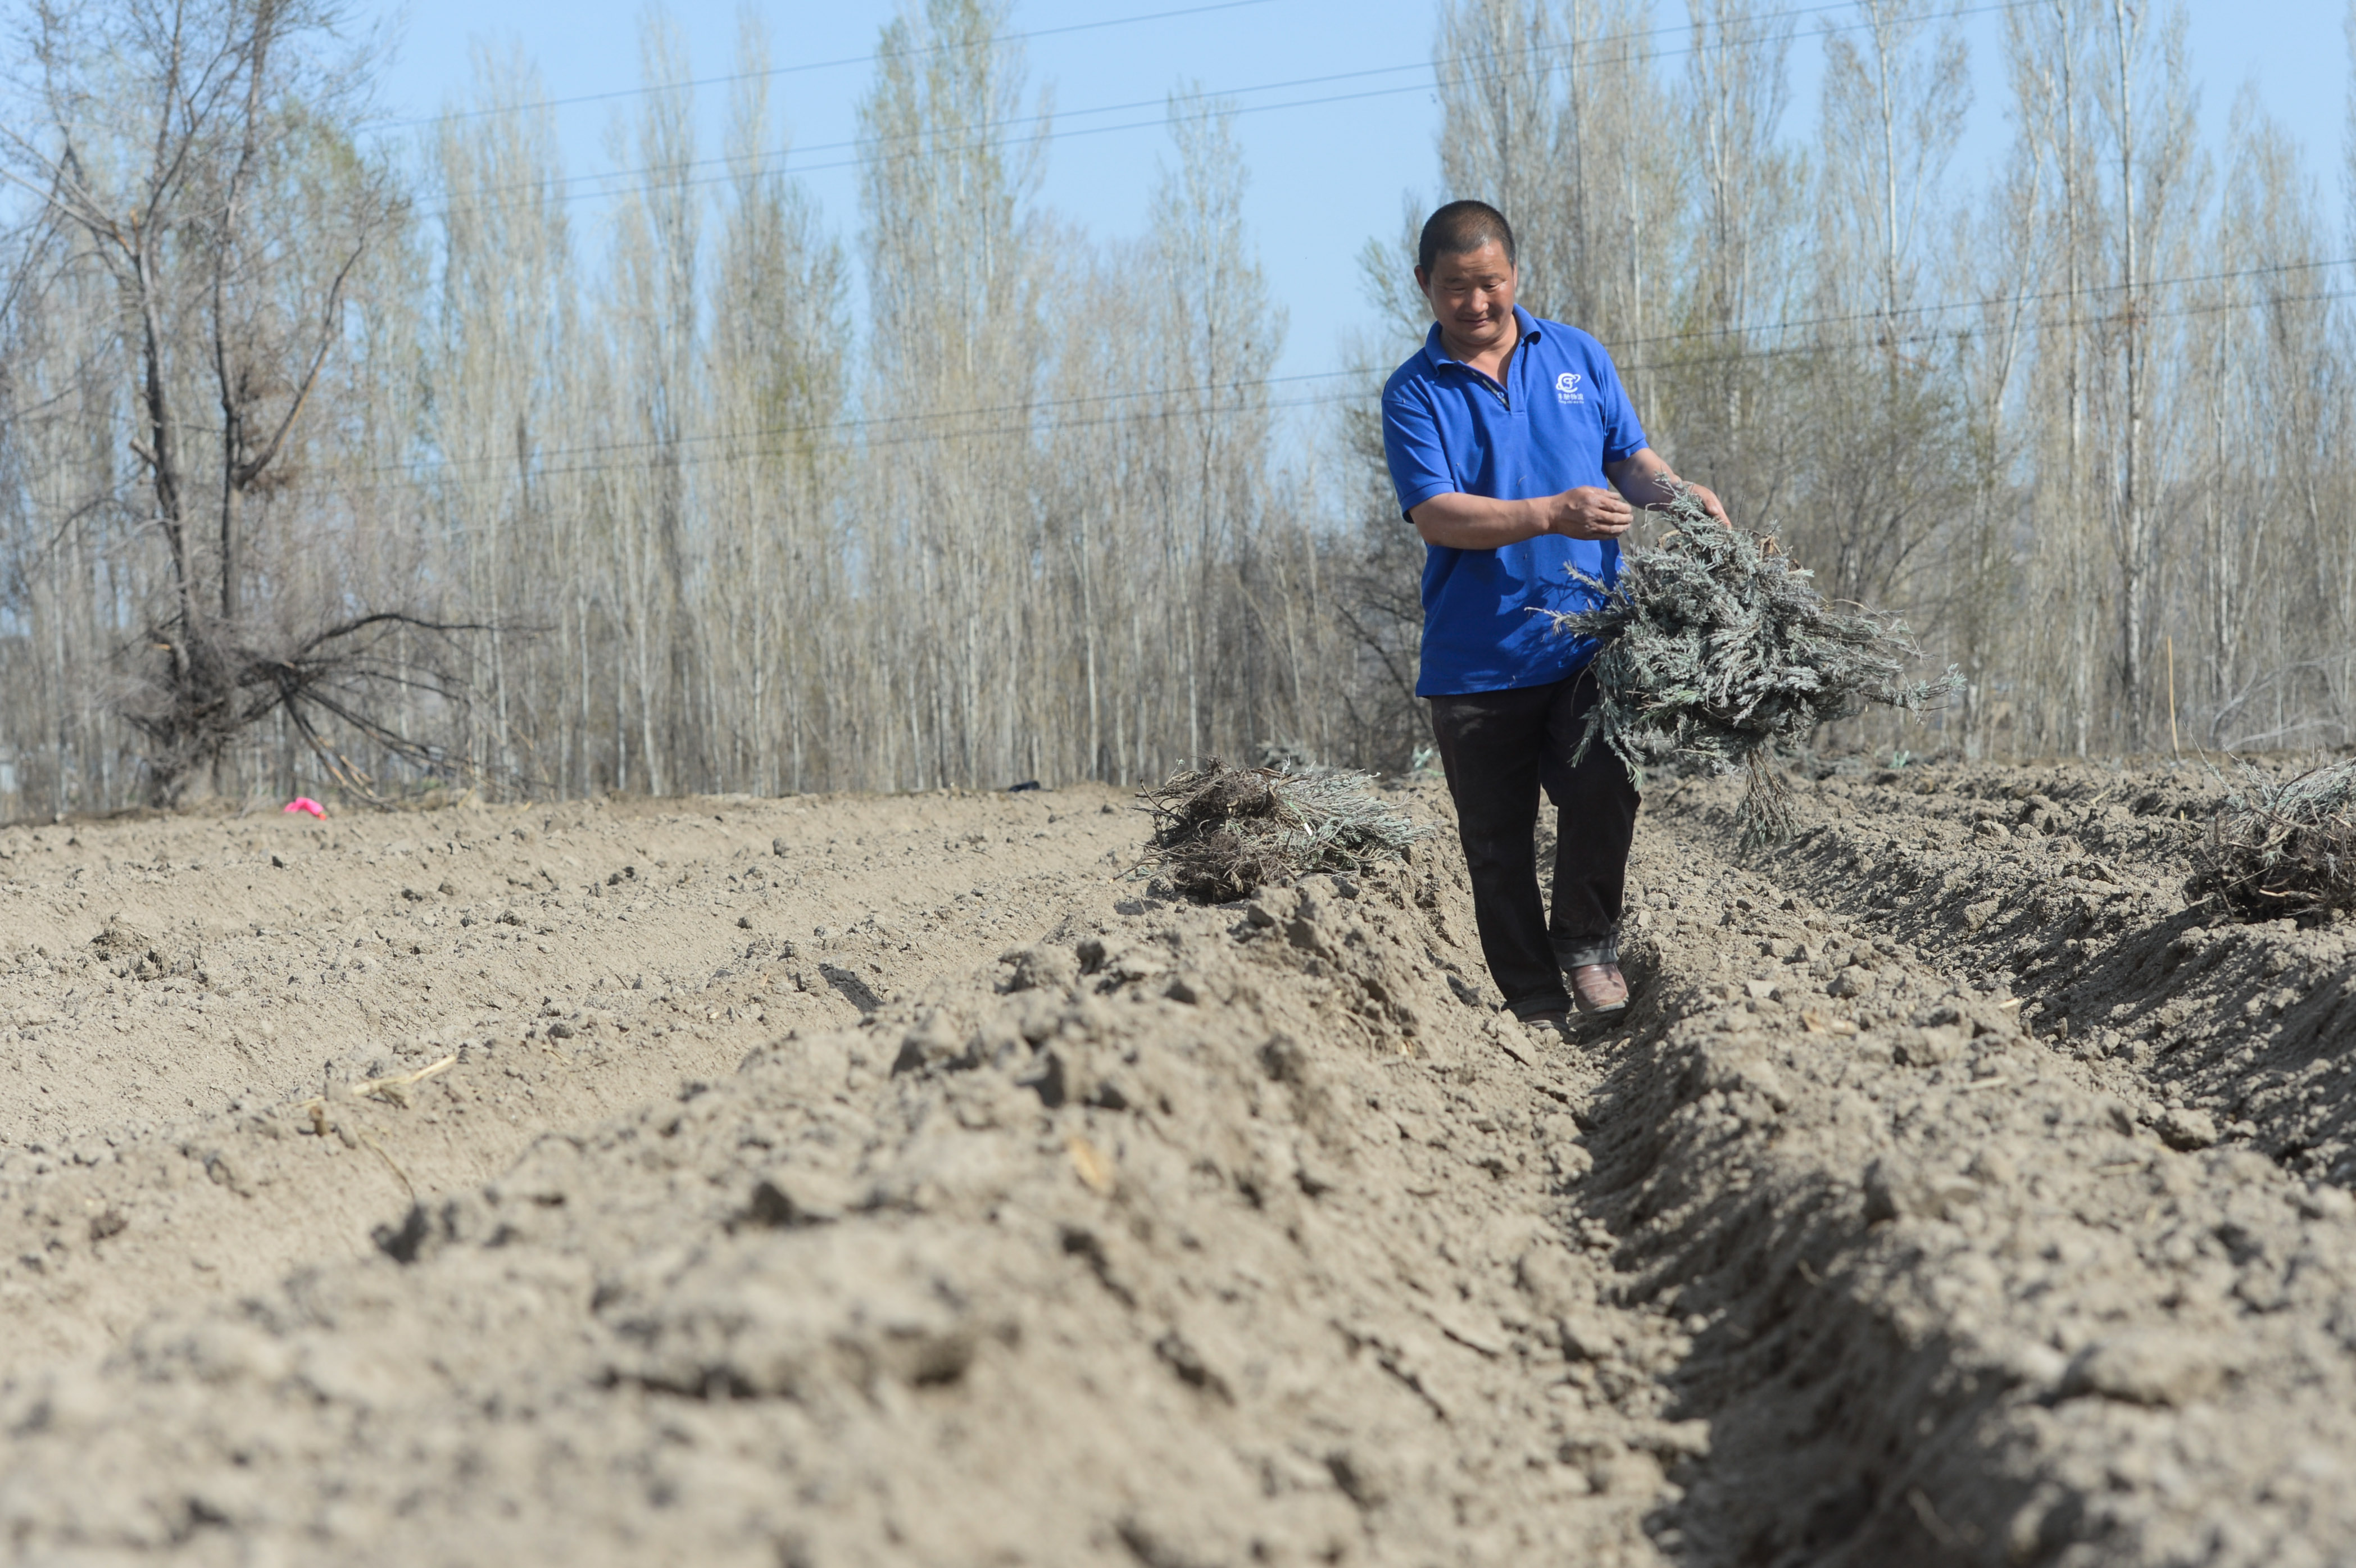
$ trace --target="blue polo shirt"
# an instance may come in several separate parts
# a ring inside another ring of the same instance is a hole
[[[1423,348],[1391,375],[1382,394],[1383,429],[1388,467],[1403,513],[1439,495],[1462,493],[1500,499],[1538,498],[1580,486],[1608,486],[1603,464],[1622,460],[1647,443],[1610,356],[1595,337],[1569,325],[1535,317],[1515,306],[1519,336],[1503,385],[1449,356],[1435,324]],[[1573,581],[1572,569],[1608,584],[1617,580],[1618,544],[1547,535],[1492,550],[1429,546],[1421,589],[1425,617],[1418,695],[1426,697],[1511,689],[1550,683],[1578,671],[1594,654],[1593,640],[1559,635],[1533,607],[1567,611],[1592,608],[1601,595]]]

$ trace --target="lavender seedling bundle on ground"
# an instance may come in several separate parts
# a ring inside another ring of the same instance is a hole
[[[2190,891],[2217,895],[2234,914],[2246,921],[2322,916],[2356,907],[2356,759],[2326,766],[2284,781],[2271,779],[2244,763],[2242,788],[2225,797],[2211,818],[2208,835],[2195,853],[2198,868]]]
[[[1209,759],[1174,773],[1158,787],[1140,793],[1154,816],[1151,840],[1144,867],[1159,870],[1184,896],[1211,902],[1247,897],[1264,884],[1317,871],[1363,871],[1380,859],[1404,859],[1408,847],[1434,829],[1413,822],[1373,795],[1371,773],[1321,770],[1294,773],[1274,768],[1243,768]]]
[[[1786,787],[1772,765],[1777,743],[1800,741],[1821,723],[1856,716],[1869,703],[1918,712],[1963,683],[1955,670],[1933,680],[1907,680],[1904,670],[1920,655],[1901,621],[1828,602],[1769,539],[1717,524],[1687,485],[1672,482],[1671,531],[1654,546],[1623,553],[1618,581],[1608,589],[1601,606],[1574,614],[1544,610],[1562,634],[1596,637],[1602,645],[1591,667],[1600,691],[1577,754],[1581,759],[1599,736],[1642,788],[1645,768],[1688,757],[1724,772],[1744,771],[1749,782],[1739,819],[1745,848],[1785,839],[1793,827]]]

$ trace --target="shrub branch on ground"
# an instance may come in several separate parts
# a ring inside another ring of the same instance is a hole
[[[1248,896],[1263,885],[1312,872],[1362,871],[1378,860],[1405,859],[1409,846],[1434,829],[1414,822],[1371,794],[1372,773],[1337,771],[1291,772],[1230,766],[1215,758],[1179,770],[1157,787],[1140,793],[1153,816],[1153,831],[1143,869],[1155,869],[1188,898],[1218,902]]]
[[[1902,621],[1829,602],[1769,539],[1714,522],[1689,486],[1670,480],[1674,496],[1665,508],[1676,528],[1654,547],[1625,551],[1615,585],[1580,577],[1606,595],[1599,608],[1571,614],[1544,609],[1560,633],[1596,638],[1602,645],[1590,668],[1601,689],[1577,755],[1601,738],[1642,788],[1646,769],[1687,757],[1723,772],[1744,771],[1749,784],[1740,814],[1743,845],[1779,841],[1792,830],[1785,785],[1773,765],[1776,746],[1796,744],[1820,724],[1855,716],[1870,703],[1919,711],[1962,684],[1955,670],[1929,681],[1904,679],[1905,668],[1920,656]]]
[[[2222,801],[2196,853],[2198,868],[2190,889],[2195,896],[2215,895],[2236,915],[2247,921],[2319,916],[2356,908],[2356,760],[2324,766],[2286,781],[2273,781],[2244,763],[2242,787]]]

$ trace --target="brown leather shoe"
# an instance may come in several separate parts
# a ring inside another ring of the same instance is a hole
[[[1574,999],[1580,1014],[1589,1018],[1615,1014],[1625,1010],[1630,992],[1617,963],[1580,965],[1569,972]]]

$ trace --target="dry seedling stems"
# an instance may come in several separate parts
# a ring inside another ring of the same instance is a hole
[[[353,1129],[358,1138],[375,1152],[402,1182],[412,1202],[415,1203],[417,1195],[414,1185],[404,1169],[372,1135],[367,1128],[356,1125]]]
[[[426,1066],[409,1072],[364,1080],[348,1086],[348,1093],[354,1099],[374,1097],[406,1109],[407,1102],[402,1091],[452,1068],[460,1059],[453,1052]],[[309,1116],[316,1133],[323,1137],[332,1129],[327,1115],[328,1093],[324,1093],[299,1103],[295,1108]]]
[[[459,1057],[452,1053],[424,1067],[407,1073],[386,1076],[364,1081],[352,1086],[354,1096],[375,1096],[405,1107],[406,1101],[400,1092],[445,1071],[456,1064]]]
[[[1101,1197],[1109,1197],[1117,1187],[1117,1170],[1110,1158],[1094,1144],[1081,1135],[1074,1134],[1066,1138],[1066,1150],[1075,1173],[1084,1185]]]
[[[2167,673],[2171,745],[2171,755],[2180,756],[2176,704],[2172,633],[2166,639]]]
[[[348,1093],[355,1099],[373,1097],[405,1109],[408,1103],[402,1091],[452,1068],[460,1059],[452,1053],[413,1072],[369,1079],[349,1085]],[[376,1154],[400,1180],[413,1203],[417,1198],[414,1184],[402,1167],[365,1125],[353,1119],[342,1124],[352,1138]],[[302,1101],[295,1108],[308,1116],[316,1135],[324,1138],[336,1127],[327,1115],[327,1093]]]
[[[1903,679],[1905,667],[1920,656],[1902,622],[1858,609],[1850,613],[1826,600],[1770,539],[1716,524],[1687,485],[1665,478],[1673,496],[1665,508],[1677,528],[1651,548],[1626,551],[1614,585],[1585,580],[1606,596],[1598,609],[1569,614],[1540,609],[1561,633],[1594,638],[1602,645],[1589,667],[1600,691],[1576,756],[1601,738],[1642,788],[1645,769],[1683,758],[1748,776],[1740,819],[1744,847],[1784,840],[1793,826],[1786,787],[1774,763],[1776,745],[1800,740],[1823,723],[1857,715],[1870,702],[1917,712],[1963,685],[1956,670],[1930,682]]]

